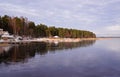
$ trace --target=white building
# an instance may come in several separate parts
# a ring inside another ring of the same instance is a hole
[[[3,29],[0,29],[0,40],[1,38],[0,42],[1,40],[6,41],[14,41],[18,42],[18,41],[22,40],[22,37],[20,36],[13,37],[15,36],[9,34],[8,31],[3,31]]]
[[[3,33],[1,37],[3,40],[9,40],[14,39],[14,36],[9,34],[7,31]]]
[[[9,34],[8,31],[3,31],[3,29],[0,29],[0,39],[7,40],[15,39],[14,38],[14,36]]]

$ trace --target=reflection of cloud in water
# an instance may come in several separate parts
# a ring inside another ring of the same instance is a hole
[[[120,52],[120,42],[119,44],[120,39],[114,39],[116,38],[112,39],[108,39],[107,41],[103,41],[100,45],[102,47],[111,51],[112,50],[113,51]],[[103,42],[104,42],[104,43],[103,44]]]
[[[107,48],[111,49],[111,50],[120,52],[120,43],[117,41],[112,41],[114,42],[110,42],[109,41],[108,46]],[[119,39],[119,41],[120,41],[120,40]]]

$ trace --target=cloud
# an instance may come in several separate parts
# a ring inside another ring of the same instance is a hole
[[[25,7],[20,6],[7,3],[0,3],[0,8],[5,11],[13,12],[17,13],[30,15],[34,16],[38,16],[39,15],[36,10],[27,8]]]
[[[44,23],[49,26],[49,25],[53,25],[57,27],[64,27],[81,29],[94,31],[95,32],[98,34],[100,33],[105,34],[112,34],[119,33],[119,24],[117,25],[113,25],[119,23],[120,13],[120,0],[84,0],[50,0],[52,1],[46,0],[33,0],[35,1],[29,0],[23,0],[25,1],[19,0],[1,0],[0,7],[0,13],[4,15],[5,14],[11,15],[24,16],[28,18],[38,24],[39,22]]]
[[[109,25],[102,28],[96,29],[95,32],[98,36],[116,36],[114,37],[120,36],[120,24],[115,25],[117,24],[113,25]]]
[[[120,25],[119,24],[115,25],[106,27],[107,30],[110,31],[120,31]]]

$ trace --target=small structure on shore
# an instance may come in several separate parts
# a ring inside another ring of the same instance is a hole
[[[59,38],[59,36],[55,36],[52,38]]]
[[[22,38],[21,36],[16,36],[10,35],[8,31],[3,31],[3,29],[0,29],[0,41],[1,43],[6,42],[19,42],[23,39]]]
[[[3,29],[0,29],[0,34],[1,36],[4,32]]]
[[[0,40],[1,38],[1,37],[3,34],[4,33],[3,29],[0,29]]]
[[[14,39],[15,39],[13,35],[10,35],[8,31],[4,31],[3,29],[0,29],[0,42],[3,42],[14,41]]]
[[[7,31],[6,32],[5,31],[1,37],[3,40],[14,40],[14,36],[9,34]]]

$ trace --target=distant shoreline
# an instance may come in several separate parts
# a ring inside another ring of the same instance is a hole
[[[120,38],[120,37],[95,37],[98,38]]]

